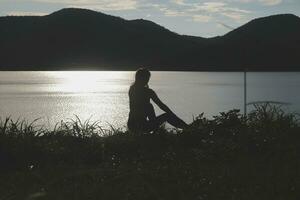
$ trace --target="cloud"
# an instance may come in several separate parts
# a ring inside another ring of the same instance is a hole
[[[189,16],[184,12],[175,10],[164,8],[159,9],[164,13],[165,16],[170,17],[186,16]]]
[[[175,8],[170,8],[170,7],[166,5],[162,5],[154,4],[152,6],[160,11],[167,17],[186,17],[188,21],[203,22],[208,22],[211,18],[210,16],[204,15],[196,14],[185,9]],[[178,3],[179,0],[176,0],[176,3]]]
[[[271,6],[277,5],[282,3],[282,0],[259,0],[262,4],[266,5]]]
[[[236,21],[239,21],[243,19],[244,15],[240,14],[241,13],[229,12],[224,12],[221,14]]]
[[[229,0],[229,2],[244,3],[259,3],[263,5],[269,6],[273,6],[278,5],[282,3],[282,0]]]
[[[236,29],[236,28],[226,24],[222,22],[217,22],[219,26],[220,25],[222,27],[223,27],[231,31],[232,30]]]
[[[18,11],[11,11],[6,14],[9,16],[42,16],[50,14],[48,13],[38,12],[34,12]]]
[[[212,17],[205,15],[194,15],[192,16],[193,20],[193,21],[198,22],[209,22],[212,18]]]
[[[202,4],[193,4],[192,6],[193,8],[189,10],[192,11],[198,11],[215,12],[220,12],[223,8],[224,10],[224,6],[226,6],[226,3],[220,2],[205,2]]]
[[[229,5],[223,2],[205,2],[202,4],[196,4],[192,7],[194,8],[189,9],[189,11],[195,11],[193,12],[199,11],[211,13],[234,12],[236,13],[247,14],[251,13],[251,11],[246,10],[228,6]]]
[[[185,0],[173,0],[170,2],[172,2],[178,5],[186,5]]]
[[[34,0],[32,1],[46,3],[58,4],[62,4],[68,7],[74,7],[87,8],[99,10],[108,11],[125,10],[129,10],[136,9],[138,5],[138,0]]]
[[[142,10],[147,10],[150,12],[157,11],[161,12],[164,16],[169,17],[180,17],[185,18],[185,20],[198,22],[203,23],[211,21],[216,18],[225,17],[238,22],[242,21],[250,13],[250,11],[238,8],[233,2],[248,2],[259,1],[267,5],[272,5],[282,0],[217,0],[213,1],[203,0],[196,1],[192,0],[127,0],[32,0],[30,1],[48,4],[53,4],[60,5],[60,7],[68,7],[83,8],[107,12],[111,11]],[[36,13],[24,12],[22,13],[15,13],[13,14],[26,15],[41,15],[45,13]]]
[[[171,0],[172,3],[177,5],[180,11],[177,11],[177,15],[173,14],[174,15],[171,15],[165,12],[166,17],[167,16],[185,16],[190,17],[193,21],[200,22],[206,22],[210,21],[215,17],[220,16],[224,17],[224,16],[233,20],[239,22],[244,19],[247,15],[251,13],[252,12],[244,9],[241,9],[230,5],[224,1],[207,2],[193,3],[188,3],[188,1],[182,0]],[[244,1],[250,1],[248,0],[241,0]],[[168,10],[170,13],[170,9],[165,9]]]

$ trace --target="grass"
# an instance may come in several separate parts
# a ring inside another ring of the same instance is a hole
[[[300,167],[299,150],[300,128],[297,115],[284,113],[280,108],[269,104],[259,106],[246,117],[237,110],[221,113],[212,119],[206,119],[202,113],[195,119],[188,129],[182,131],[173,129],[167,130],[163,128],[152,134],[136,134],[116,129],[104,130],[98,122],[82,121],[77,117],[73,120],[59,123],[53,130],[47,130],[42,127],[35,127],[35,123],[27,123],[23,121],[13,121],[7,118],[0,121],[0,200],[27,199],[164,199],[229,199],[235,200],[250,199],[283,199],[296,200],[300,195]]]

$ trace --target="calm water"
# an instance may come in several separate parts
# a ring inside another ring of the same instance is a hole
[[[119,127],[125,126],[129,109],[128,104],[128,89],[134,78],[134,72],[0,72],[0,117],[10,116],[15,119],[19,118],[31,121],[37,118],[41,118],[39,122],[51,128],[57,122],[71,118],[77,115],[83,120],[90,118],[93,120],[100,120],[103,126],[107,126],[109,123]],[[204,112],[208,118],[222,111],[227,111],[234,108],[243,109],[243,73],[195,72],[152,72],[152,76],[149,86],[154,89],[162,100],[176,113],[188,122],[192,122],[192,117]],[[300,112],[300,72],[281,73],[248,73],[248,102],[265,100],[280,101],[291,103],[291,105],[286,107],[289,111]]]

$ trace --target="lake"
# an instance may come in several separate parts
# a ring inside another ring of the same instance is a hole
[[[57,72],[0,72],[0,117],[10,116],[14,119],[25,119],[29,122],[37,118],[41,118],[37,123],[42,124],[51,129],[56,123],[69,118],[75,118],[74,115],[78,116],[83,120],[91,118],[92,121],[99,120],[105,128],[110,124],[116,127],[125,127],[129,110],[128,95],[128,90],[130,85],[133,81],[135,72],[105,71],[61,71]],[[152,75],[149,86],[154,89],[163,102],[165,102],[172,110],[189,123],[191,122],[194,117],[203,112],[207,117],[211,117],[221,112],[236,108],[243,111],[244,97],[244,74],[241,72],[152,72]],[[290,105],[285,107],[286,111],[300,113],[300,72],[248,72],[247,79],[248,102],[255,101],[277,101],[290,103]],[[156,108],[158,114],[162,113]],[[251,105],[247,109],[252,110]]]

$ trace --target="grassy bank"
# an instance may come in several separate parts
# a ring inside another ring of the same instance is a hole
[[[220,114],[212,119],[207,119],[201,115],[195,119],[188,129],[182,131],[161,129],[152,134],[135,134],[125,131],[112,129],[104,130],[96,123],[82,122],[78,119],[68,122],[59,124],[54,130],[47,130],[22,122],[14,122],[8,119],[3,119],[0,123],[0,199],[73,199],[202,199],[296,199],[300,196],[300,165],[299,152],[300,127],[295,115],[285,113],[278,108],[268,105],[262,105],[245,117],[235,110]]]

